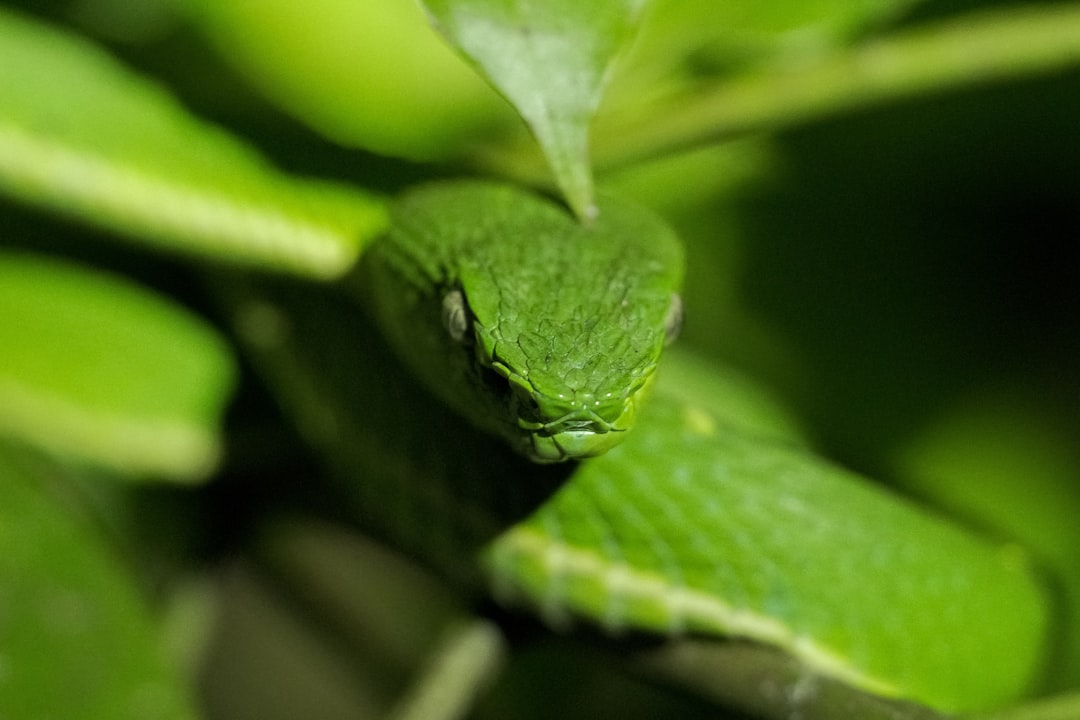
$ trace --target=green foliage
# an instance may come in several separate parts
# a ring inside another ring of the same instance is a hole
[[[1080,14],[1071,4],[863,2],[558,1],[430,0],[426,7],[441,39],[406,0],[285,2],[96,0],[80,4],[9,2],[0,14],[0,718],[193,718],[197,688],[211,717],[345,717],[427,706],[409,690],[427,652],[465,660],[458,703],[481,688],[475,672],[498,660],[484,649],[459,656],[439,628],[458,628],[471,603],[499,589],[551,623],[615,629],[631,639],[513,633],[505,674],[470,717],[717,717],[717,706],[759,717],[940,719],[935,709],[883,699],[896,694],[944,708],[985,708],[1080,684],[1080,548],[1070,509],[1080,505],[1077,332],[1078,82]],[[594,183],[646,203],[679,230],[688,250],[686,354],[663,358],[654,411],[644,405],[634,441],[574,473],[526,464],[427,397],[384,350],[353,292],[353,264],[387,225],[386,201],[413,181],[476,173],[556,186],[578,217],[590,217]],[[207,583],[223,619],[205,646],[187,624],[198,683],[183,675],[162,617],[191,572]],[[995,710],[997,720],[1075,717],[1080,700],[1071,695]],[[438,580],[360,539],[369,532],[435,569]],[[775,649],[699,637],[658,641],[660,633],[739,633]],[[822,455],[891,481],[919,506],[823,459]],[[139,31],[116,21],[145,11],[157,18]],[[211,480],[200,488],[121,480]],[[691,698],[653,686],[655,679],[690,690]],[[498,94],[526,121],[530,140]]]
[[[976,12],[927,27],[918,25],[850,46],[815,42],[811,47],[766,53],[737,64],[732,72],[706,78],[663,98],[663,104],[679,105],[680,113],[666,122],[655,122],[652,113],[631,103],[600,118],[595,131],[598,141],[595,151],[597,161],[607,165],[654,154],[659,150],[724,138],[750,129],[781,128],[849,110],[952,87],[962,88],[1037,72],[1049,72],[1076,64],[1080,50],[1080,12],[1074,6],[1019,7],[997,12]],[[788,52],[794,53],[799,61],[782,61]]]
[[[0,181],[6,193],[32,203],[57,210],[142,240],[222,259],[324,276],[339,273],[349,266],[363,241],[379,231],[384,223],[381,203],[364,192],[322,182],[305,182],[281,176],[250,149],[227,134],[188,115],[165,90],[131,72],[87,42],[0,10]]]
[[[240,0],[189,0],[193,17],[221,51],[264,93],[317,131],[347,146],[366,147],[380,152],[419,159],[443,158],[460,152],[461,146],[514,118],[495,93],[426,25],[419,2],[360,2],[356,0],[323,0],[316,11],[288,0],[269,0],[257,3]],[[401,85],[401,77],[409,78],[407,87]]]
[[[629,39],[644,6],[644,0],[595,0],[591,2],[534,0],[424,0],[438,28],[480,68],[496,88],[507,97],[529,125],[549,161],[559,187],[578,216],[588,218],[595,212],[588,149],[589,124],[599,105],[613,59]]]
[[[4,434],[137,476],[148,473],[184,479],[203,478],[214,469],[220,456],[219,419],[236,374],[229,350],[213,330],[157,295],[134,286],[130,282],[41,257],[2,252],[0,256],[0,400],[0,429]]]
[[[186,689],[176,681],[163,644],[158,620],[152,616],[130,570],[119,562],[95,525],[66,506],[70,498],[56,496],[75,472],[4,442],[0,444],[0,640],[4,672],[0,687],[0,706],[7,718],[77,717],[92,720],[144,719],[163,720],[188,720],[196,716]]]

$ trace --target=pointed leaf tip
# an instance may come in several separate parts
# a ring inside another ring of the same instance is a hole
[[[633,34],[645,3],[641,0],[593,0],[584,3],[573,0],[423,0],[436,26],[459,50],[475,63],[496,89],[512,103],[529,126],[543,150],[567,202],[579,217],[586,220],[595,213],[589,153],[589,124],[600,103],[613,59]]]

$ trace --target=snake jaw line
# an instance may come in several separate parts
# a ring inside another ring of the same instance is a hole
[[[530,433],[527,448],[527,454],[534,462],[545,464],[598,456],[603,454],[621,442],[623,430],[613,430],[605,432],[597,432],[590,430],[571,430],[552,434]]]
[[[638,376],[626,395],[608,392],[599,397],[592,393],[581,393],[570,387],[554,396],[541,391],[528,377],[515,371],[493,351],[492,358],[484,361],[485,365],[509,385],[517,428],[523,432],[518,448],[534,462],[547,464],[602,455],[622,441],[625,432],[635,423],[638,402],[647,392],[652,380],[651,367]]]
[[[636,420],[637,408],[640,398],[647,390],[651,382],[647,380],[621,401],[617,415],[612,419],[601,414],[595,409],[587,406],[584,400],[559,417],[542,423],[519,419],[519,426],[528,433],[526,454],[536,462],[548,463],[587,458],[602,455],[621,442]],[[601,401],[592,401],[598,406]]]

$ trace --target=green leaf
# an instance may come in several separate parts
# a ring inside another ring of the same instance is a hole
[[[589,123],[600,103],[613,59],[630,38],[646,0],[424,0],[440,30],[480,68],[494,86],[508,98],[528,124],[543,149],[557,181],[569,204],[581,218],[593,215],[593,190],[588,147]]]
[[[839,49],[863,31],[894,17],[921,0],[785,0],[765,3],[752,0],[733,0],[719,3],[714,0],[654,0],[629,55],[620,65],[609,91],[609,108],[616,107],[622,112],[686,84],[699,82],[705,75],[727,75],[737,68],[779,61],[779,66],[792,67],[830,49]]]
[[[506,102],[428,25],[422,8],[415,1],[373,0],[313,0],[301,4],[288,0],[189,0],[193,18],[229,62],[276,104],[327,137],[348,146],[360,146],[377,152],[423,160],[448,157],[460,152],[466,143],[479,139],[494,126],[514,124],[516,118]]]
[[[735,48],[753,45],[774,50],[781,44],[811,47],[832,44],[868,25],[896,15],[922,0],[782,0],[766,3],[749,0],[730,0],[720,3],[710,0],[658,0],[649,24],[655,29],[682,35],[681,45],[692,47],[698,52],[728,54]]]
[[[1051,404],[1023,384],[1027,379],[996,375],[991,381],[940,407],[918,431],[909,434],[904,445],[893,454],[896,480],[906,490],[977,524],[1019,541],[1039,557],[1047,571],[1055,575],[1055,587],[1060,596],[1061,642],[1053,666],[1054,681],[1062,688],[1076,687],[1080,679],[1080,528],[1074,520],[1080,516],[1080,489],[1076,482],[1076,469],[1080,464],[1072,422],[1063,422]]]
[[[166,662],[161,635],[127,573],[91,526],[48,492],[71,470],[59,464],[46,462],[0,443],[0,707],[4,718],[78,718],[82,720],[193,720],[195,716],[184,686]]]
[[[953,89],[1050,73],[1080,64],[1080,10],[1073,4],[1018,6],[975,12],[874,38],[851,47],[807,55],[799,62],[765,64],[717,78],[665,98],[662,105],[645,109],[640,105],[603,114],[596,124],[594,156],[598,165],[616,164],[727,138],[739,133],[783,128],[855,109]]]
[[[96,47],[79,38],[0,9],[0,192],[163,247],[317,276],[333,276],[349,268],[364,241],[374,236],[385,225],[383,201],[347,187],[289,177],[271,167],[264,159],[233,137],[191,116],[163,88],[136,76]]]
[[[50,259],[0,252],[0,434],[136,474],[162,475],[183,481],[203,477],[215,466],[221,451],[217,430],[224,404],[229,396],[235,372],[230,352],[216,333],[197,319],[159,297],[120,279]]]

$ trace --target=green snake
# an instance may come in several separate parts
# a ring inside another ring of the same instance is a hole
[[[532,203],[522,206],[514,189],[486,184],[441,186],[401,203],[393,232],[369,249],[366,267],[380,326],[406,364],[445,402],[481,427],[495,433],[535,461],[558,461],[601,454],[615,445],[631,426],[655,371],[661,348],[677,334],[681,318],[682,248],[672,233],[645,214],[625,204],[605,214],[590,231],[544,232],[544,228],[565,228],[565,216],[555,205]],[[476,219],[476,207],[493,208]]]
[[[368,249],[339,299],[289,285],[258,289],[237,304],[237,325],[308,435],[330,460],[350,509],[371,529],[476,591],[492,593],[505,604],[531,607],[556,628],[584,622],[617,634],[633,632],[660,638],[741,638],[777,648],[808,671],[883,696],[905,698],[951,712],[999,707],[1035,688],[1047,651],[1050,605],[1025,555],[1015,547],[983,539],[812,455],[783,415],[731,374],[667,345],[679,325],[682,249],[662,220],[628,203],[604,199],[597,221],[584,227],[557,203],[517,189],[482,182],[432,184],[408,193],[397,203],[391,230]],[[393,353],[354,311],[357,291]]]

